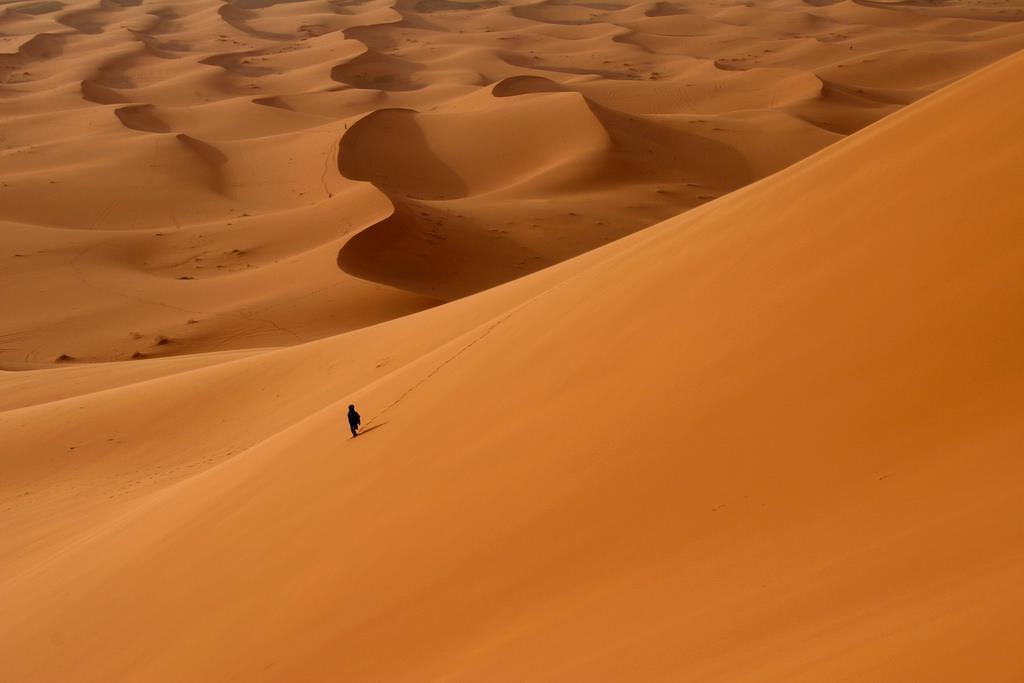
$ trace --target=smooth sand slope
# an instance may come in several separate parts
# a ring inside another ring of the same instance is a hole
[[[340,0],[28,0],[0,4],[0,366],[7,369],[291,345],[389,320],[505,282],[590,250],[760,179],[1024,45],[1024,7],[1019,0],[976,0],[954,3],[778,0],[752,3],[716,0],[573,3],[560,1]]]
[[[757,184],[553,268],[462,300],[383,324],[282,350],[4,373],[0,525],[0,680],[770,681],[1019,681],[1024,674],[1018,639],[1024,627],[1024,467],[1019,456],[1024,434],[1024,251],[1021,195],[1024,54],[1004,60]],[[358,440],[347,439],[340,422],[348,402],[359,404],[369,428]]]

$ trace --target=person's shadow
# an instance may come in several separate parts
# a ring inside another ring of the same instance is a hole
[[[381,422],[367,427],[363,429],[359,430],[358,435],[363,435],[386,425],[389,422]]]

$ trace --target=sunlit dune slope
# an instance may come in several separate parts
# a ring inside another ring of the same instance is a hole
[[[15,680],[591,680],[1012,682],[1024,676],[1017,640],[1024,626],[1024,507],[1020,445],[1024,437],[1024,256],[1021,178],[1024,57],[1015,55],[781,172],[736,193],[536,275],[409,317],[285,350],[120,364],[106,374],[75,368],[0,375],[27,398],[1,414],[2,464],[0,678]],[[340,424],[348,402],[359,405],[368,429],[351,441]],[[71,397],[47,396],[53,373],[68,379]]]
[[[17,0],[0,4],[0,301],[0,367],[8,369],[286,346],[366,327],[507,282],[596,248],[761,179],[1024,46],[1024,7],[1019,0],[944,2],[645,0],[622,2],[395,0]]]

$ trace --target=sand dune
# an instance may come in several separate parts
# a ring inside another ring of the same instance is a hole
[[[11,302],[0,327],[0,362],[6,367],[44,366],[63,356],[88,361],[286,345],[352,330],[486,289],[590,250],[761,179],[1024,45],[1019,3],[724,2],[714,1],[617,3],[299,0],[294,2],[185,0],[8,2],[0,14],[0,235],[3,262],[0,291]],[[132,342],[135,336],[176,340],[157,348]]]
[[[1022,164],[1024,7],[1015,2],[837,1],[579,3],[428,0],[34,1],[0,5],[0,681],[31,681],[568,681],[1019,681],[1024,673],[1017,646],[1024,619],[1020,442],[1024,439]],[[364,434],[352,441],[342,424],[347,403],[364,413]]]
[[[1019,489],[1024,369],[1019,361],[1023,207],[1019,198],[1023,57],[1008,58],[756,184],[560,265],[440,307],[291,348],[4,373],[3,450],[1,674],[11,680],[390,680],[1015,681],[1024,673],[1015,646],[1024,613]],[[426,115],[394,110],[353,128],[355,144],[376,144],[377,125],[436,136]],[[350,400],[363,407],[367,431],[348,441],[338,424]],[[588,108],[576,94],[539,94],[517,106]],[[519,178],[513,162],[508,175],[477,178],[482,197]],[[603,126],[593,122],[573,132],[601,150]],[[389,163],[386,155],[351,172],[374,177]],[[433,138],[439,160],[461,143]],[[436,159],[413,157],[409,169],[431,172]],[[389,193],[420,180],[389,175]]]

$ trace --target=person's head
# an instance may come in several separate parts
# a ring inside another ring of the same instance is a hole
[[[355,409],[354,405],[352,404],[351,403],[348,407],[349,411],[354,411]]]

